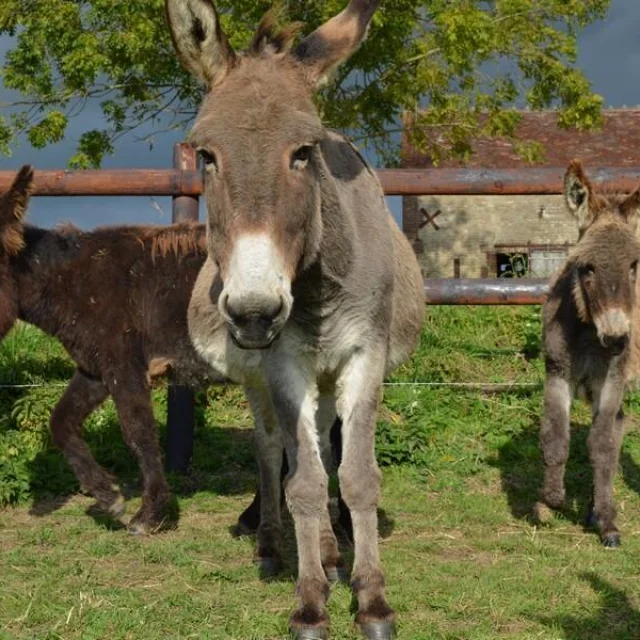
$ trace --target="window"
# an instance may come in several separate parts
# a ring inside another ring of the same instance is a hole
[[[523,245],[495,245],[494,252],[487,252],[487,263],[489,273],[494,273],[497,278],[515,277],[548,278],[559,269],[566,259],[569,248],[569,243],[562,245],[535,245],[531,244]]]

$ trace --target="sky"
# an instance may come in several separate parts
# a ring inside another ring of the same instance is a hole
[[[640,106],[640,0],[612,0],[608,18],[587,28],[580,36],[578,64],[592,82],[594,91],[604,96],[606,107]],[[33,224],[49,227],[60,222],[70,222],[87,229],[106,224],[170,223],[171,219],[171,199],[160,197],[97,197],[53,198],[40,197],[32,199],[28,220]],[[36,169],[63,169],[72,154],[80,134],[90,128],[102,128],[98,105],[91,105],[71,121],[65,141],[41,150],[35,150],[25,142],[15,149],[12,158],[0,156],[0,170],[15,170],[25,163],[32,163]],[[182,131],[155,135],[153,150],[147,143],[136,141],[132,134],[118,142],[115,155],[104,159],[103,168],[171,168],[173,144],[182,140]],[[397,220],[401,215],[401,198],[388,198],[389,205]],[[0,84],[0,104],[17,98]],[[1,36],[0,41],[0,62],[11,43],[9,37]],[[150,128],[135,135],[154,133]],[[204,213],[201,206],[201,220]]]

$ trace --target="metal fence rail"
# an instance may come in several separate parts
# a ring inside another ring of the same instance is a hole
[[[197,166],[195,150],[183,142],[175,146],[173,169],[159,170],[153,169],[74,171],[35,171],[34,195],[43,196],[173,196],[172,222],[198,220],[198,200],[203,190],[203,177]],[[499,170],[467,169],[416,169],[378,170],[377,174],[387,195],[548,195],[561,194],[565,166],[556,168]],[[425,281],[425,303],[432,305],[482,305],[541,304],[547,291],[547,281],[537,279],[457,279],[429,279]],[[186,471],[192,452],[194,413],[193,393],[189,388],[171,385],[169,390],[167,450],[167,467],[173,471]],[[630,192],[640,183],[640,167],[602,168],[589,174],[594,183],[605,184],[609,189]],[[7,189],[15,176],[15,171],[0,171],[0,193]],[[404,230],[411,239],[418,231],[415,221],[405,220]]]
[[[500,170],[435,168],[419,169],[384,169],[376,171],[386,195],[408,196],[413,195],[550,195],[561,194],[563,177],[566,167]],[[196,169],[194,155],[194,166],[170,169],[129,169],[72,171],[54,170],[36,171],[33,194],[44,196],[83,196],[92,195],[125,196],[200,196],[203,190],[202,173]],[[631,191],[640,184],[640,167],[599,169],[590,173],[590,179],[597,184],[604,184],[612,190]],[[0,192],[7,189],[16,173],[9,171],[0,171]],[[190,146],[182,144],[182,154],[193,153]]]
[[[519,278],[489,279],[453,279],[425,279],[425,302],[429,305],[514,305],[541,304],[548,290],[548,283],[547,279]]]

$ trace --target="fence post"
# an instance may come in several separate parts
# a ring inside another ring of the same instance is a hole
[[[170,384],[168,391],[168,403],[166,457],[167,470],[173,472],[186,473],[191,460],[193,449],[194,419],[194,392],[189,386]],[[198,220],[199,206],[198,196],[182,196],[173,196],[172,217],[172,223]],[[189,145],[185,143],[179,143],[174,146],[173,167],[177,170],[197,170],[197,160],[195,150]]]

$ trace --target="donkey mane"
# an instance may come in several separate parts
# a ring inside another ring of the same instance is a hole
[[[179,225],[168,226],[158,225],[130,226],[115,227],[111,226],[103,226],[95,228],[90,234],[94,237],[104,234],[108,236],[117,235],[123,238],[127,237],[136,240],[142,248],[149,251],[153,263],[158,258],[165,258],[172,254],[177,258],[195,254],[205,256],[207,251],[205,233],[196,233],[203,225],[193,222],[186,222]],[[57,225],[52,229],[52,234],[70,241],[88,234],[70,222],[65,222]],[[33,228],[29,225],[25,226]]]
[[[291,49],[296,38],[302,30],[303,23],[299,22],[295,22],[284,25],[280,24],[283,13],[282,7],[275,7],[267,12],[261,20],[252,39],[247,51],[248,55],[253,57],[286,53]]]
[[[609,210],[615,210],[629,195],[630,193],[614,190],[605,187],[592,193],[592,197],[593,199],[590,205],[591,210],[596,214]]]
[[[199,225],[195,223],[186,223],[182,226],[177,228],[155,227],[145,227],[141,229],[140,239],[146,246],[150,241],[150,247],[152,262],[158,257],[164,258],[171,254],[178,258],[195,253],[203,256],[207,254],[206,235],[193,233]]]

